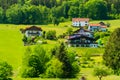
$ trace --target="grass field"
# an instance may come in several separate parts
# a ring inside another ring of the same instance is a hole
[[[4,24],[0,24],[0,61],[6,61],[13,66],[14,72],[15,74],[13,78],[15,80],[26,80],[19,77],[21,76],[18,76],[19,71],[21,67],[22,59],[22,57],[24,53],[26,47],[23,44],[22,39],[22,35],[19,29],[22,28],[24,28],[30,25],[20,25]],[[47,25],[39,25],[37,26],[41,26],[44,31],[52,30],[56,30],[58,36],[59,35],[63,33],[67,31],[66,30],[70,27],[71,27],[71,22],[63,22],[65,23],[61,23],[59,26],[55,26],[51,24]],[[104,50],[105,49],[99,48],[70,48],[70,49],[75,51],[79,54],[83,53],[83,52],[99,54],[103,54]],[[116,28],[120,27],[120,20],[106,20],[105,23],[110,23],[111,25],[110,29],[108,29],[112,31]],[[81,72],[85,74],[87,74],[87,76],[88,80],[99,80],[96,77],[92,76],[92,69],[81,69]],[[116,76],[112,75],[114,76],[110,76],[103,79],[104,80],[120,80],[120,77]],[[48,41],[49,44],[46,44],[42,46],[49,47],[53,47],[54,44],[58,44],[54,41]],[[101,21],[99,21],[91,21],[91,23],[97,23]],[[25,79],[28,80],[32,80],[30,79]],[[39,80],[37,79],[32,79],[35,80]],[[77,28],[73,28],[74,30]],[[57,80],[59,80],[58,78]]]

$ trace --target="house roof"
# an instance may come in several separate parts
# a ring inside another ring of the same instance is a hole
[[[89,18],[72,18],[72,21],[78,21],[76,22],[81,21],[89,21]]]
[[[87,38],[91,40],[95,40],[95,39],[84,35],[78,34],[73,35],[69,36],[68,40],[72,40],[80,38]]]
[[[99,24],[91,24],[88,26],[94,27],[98,26],[102,28],[107,28],[107,26]]]
[[[35,26],[29,26],[31,27],[26,27],[24,30],[24,31],[29,30],[37,30],[41,31],[43,30],[39,27]]]
[[[83,30],[85,32],[92,32],[89,30],[85,29],[82,27],[77,30],[73,32],[76,33],[80,31],[81,30]]]
[[[101,26],[101,28],[107,28],[107,26]]]
[[[102,26],[99,24],[92,24],[94,23],[90,24],[89,26],[95,27],[98,26]]]

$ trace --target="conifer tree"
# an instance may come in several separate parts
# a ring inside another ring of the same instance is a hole
[[[114,73],[119,74],[120,68],[120,28],[117,28],[111,35],[107,44],[105,48],[105,52],[103,56],[104,61],[106,65],[107,66],[113,69],[114,71]]]

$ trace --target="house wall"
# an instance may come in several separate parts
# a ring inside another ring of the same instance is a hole
[[[94,44],[93,41],[86,39],[87,40],[77,39],[75,40],[68,40],[68,46],[71,47],[92,47],[97,48],[98,46],[98,44]]]
[[[72,25],[78,27],[80,26],[85,27],[83,26],[88,26],[89,22],[87,21],[81,21],[77,22],[72,22]]]
[[[102,32],[106,32],[107,30],[107,28],[102,28],[100,29]]]
[[[88,36],[89,37],[93,37],[93,35],[89,32],[84,32],[84,30],[81,30],[77,33],[79,34],[83,34]]]
[[[36,36],[28,33],[34,33],[32,34],[38,33],[40,33],[35,35],[37,36],[41,36],[42,34],[42,32],[41,31],[31,30],[27,30],[25,33],[26,37]]]
[[[96,31],[101,30],[99,31],[106,32],[107,30],[107,28],[102,28],[99,26],[89,26],[88,29],[89,30],[93,32]]]
[[[68,47],[90,47],[97,48],[98,46],[98,44],[68,44]]]
[[[98,46],[98,44],[90,44],[90,47],[93,47],[97,48]]]
[[[93,32],[96,31],[97,31],[101,28],[98,26],[89,26],[88,29],[89,30]]]

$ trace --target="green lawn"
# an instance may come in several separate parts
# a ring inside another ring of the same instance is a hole
[[[15,73],[13,78],[15,79],[13,80],[25,80],[19,77],[21,76],[18,76],[18,74],[20,70],[22,61],[22,57],[24,53],[26,47],[24,47],[22,40],[22,35],[19,29],[22,28],[24,28],[30,25],[20,25],[4,24],[0,24],[0,61],[6,61],[13,66],[14,72]],[[71,22],[63,22],[65,23],[61,23],[59,26],[55,26],[51,24],[47,25],[37,25],[41,27],[43,27],[41,28],[45,31],[52,30],[56,30],[58,36],[59,35],[63,33],[67,31],[66,30],[70,27],[71,27]],[[74,48],[72,47],[68,49],[76,51],[79,55],[80,55],[85,52],[89,53],[98,54],[103,54],[104,50],[105,49],[99,48]],[[111,25],[110,29],[112,32],[115,28],[120,27],[120,20],[109,20],[105,21],[107,23],[108,21]],[[85,74],[90,71],[90,72],[87,77],[90,78],[87,80],[98,80],[97,78],[91,75],[92,69],[87,69],[89,70],[85,69],[86,70],[82,69],[81,72],[83,72]],[[51,48],[56,44],[58,43],[55,41],[51,41],[47,40],[48,44],[44,44],[43,46],[47,48]],[[119,78],[115,76],[109,76],[102,80],[119,80],[120,78]],[[91,23],[97,23],[101,21],[99,21],[91,21]],[[32,79],[25,79],[27,80],[31,80]],[[34,79],[32,80],[37,80],[38,79]],[[73,28],[74,30],[77,28]]]

